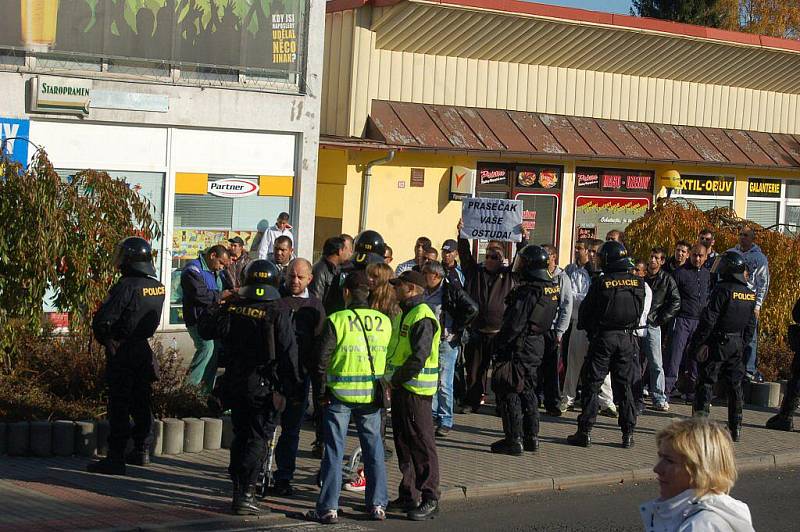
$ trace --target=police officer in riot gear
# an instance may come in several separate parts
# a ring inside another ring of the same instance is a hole
[[[708,415],[716,381],[721,376],[728,381],[728,426],[733,440],[738,442],[741,432],[743,398],[742,381],[745,377],[743,350],[755,333],[755,316],[756,294],[747,287],[745,260],[740,253],[730,250],[718,256],[710,271],[718,275],[718,280],[709,298],[709,303],[702,313],[699,325],[690,343],[689,352],[699,363],[699,375],[693,407],[694,415]]]
[[[367,265],[373,263],[379,263],[384,261],[385,245],[384,239],[378,232],[371,230],[365,230],[358,234],[354,241],[354,251],[351,260],[341,266],[339,271],[333,279],[323,302],[324,307],[332,313],[346,308],[344,300],[343,289],[346,276],[349,272],[366,269]]]
[[[222,385],[223,406],[230,408],[235,438],[231,446],[229,471],[233,484],[232,512],[239,515],[256,515],[261,512],[254,497],[254,485],[266,452],[266,443],[272,438],[287,396],[292,396],[300,382],[297,346],[288,309],[280,308],[277,302],[280,298],[279,290],[280,272],[274,264],[266,260],[255,260],[245,268],[243,284],[236,295],[211,308],[201,316],[198,325],[201,336],[206,339],[220,339],[225,350],[219,365],[226,367]]]
[[[151,247],[145,239],[130,236],[118,244],[114,259],[115,264],[122,276],[110,290],[109,294],[93,318],[92,327],[95,339],[106,348],[106,378],[108,385],[108,417],[110,425],[107,458],[88,464],[87,470],[94,473],[113,474],[126,474],[126,462],[135,465],[148,465],[152,423],[151,402],[152,384],[158,377],[158,366],[149,343],[160,322],[165,296],[165,288],[155,277]],[[133,437],[134,449],[125,457],[124,453],[129,437]],[[130,426],[131,416],[134,422],[133,430]]]
[[[628,448],[634,446],[633,433],[636,423],[637,413],[632,391],[632,372],[634,357],[639,355],[635,332],[640,326],[648,311],[645,304],[646,289],[644,281],[629,272],[633,265],[623,244],[612,240],[604,243],[596,254],[603,274],[593,280],[579,311],[578,328],[586,331],[589,339],[589,348],[582,370],[583,392],[582,411],[578,419],[578,432],[568,437],[568,444],[587,447],[591,444],[590,432],[596,420],[599,407],[598,396],[602,384],[607,374],[611,372],[613,394],[619,405],[618,423],[623,433],[622,446]]]
[[[492,452],[514,455],[521,455],[525,449],[532,452],[538,449],[538,433],[539,427],[538,400],[536,392],[537,372],[545,351],[544,334],[548,331],[557,313],[559,302],[560,288],[548,272],[548,252],[538,245],[528,245],[519,252],[513,267],[519,283],[506,297],[506,307],[501,328],[495,339],[495,369],[493,373],[492,386],[497,396],[498,406],[501,413],[505,437],[491,445]]]
[[[770,418],[766,424],[767,428],[776,430],[793,431],[793,415],[800,402],[800,299],[798,299],[793,309],[792,315],[795,323],[789,326],[788,335],[789,344],[795,353],[791,368],[791,377],[787,384],[785,394],[778,414]]]

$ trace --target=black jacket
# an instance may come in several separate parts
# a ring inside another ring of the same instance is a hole
[[[710,270],[702,267],[698,269],[693,267],[688,260],[684,266],[675,270],[673,275],[681,297],[681,306],[676,316],[698,320],[708,302],[709,294],[712,288],[712,283]]]
[[[680,293],[673,277],[661,268],[658,273],[653,276],[649,276],[645,279],[652,291],[652,300],[647,321],[648,326],[659,327],[673,318],[679,310],[681,305]]]
[[[308,288],[311,296],[315,297],[320,301],[324,302],[331,285],[340,269],[323,257],[314,265],[312,271],[313,279]],[[327,313],[332,313],[332,309],[325,308]]]
[[[478,314],[478,306],[466,292],[465,290],[452,282],[447,277],[442,280],[443,285],[442,302],[442,314],[446,313],[452,318],[453,322],[451,331],[455,337],[452,343],[457,344],[461,342],[461,337],[467,326],[469,326]],[[444,319],[440,319],[440,326],[444,324]]]
[[[294,396],[301,382],[298,359],[298,351],[289,310],[280,307],[276,301],[255,301],[243,299],[236,299],[225,303],[212,306],[198,318],[198,331],[204,339],[222,341],[224,355],[218,363],[226,368],[223,384],[224,394],[228,400],[235,400],[253,393],[257,386],[259,377],[264,377],[272,391],[277,391],[287,396]]]
[[[694,352],[700,345],[706,344],[709,340],[713,340],[715,335],[726,334],[742,334],[743,345],[748,345],[756,331],[756,323],[754,311],[756,302],[755,292],[749,289],[746,284],[731,280],[726,280],[717,283],[708,301],[708,306],[704,309],[700,318],[700,322],[691,340],[690,354]]]
[[[117,354],[130,353],[136,356],[152,357],[152,351],[148,341],[154,334],[160,322],[165,296],[165,288],[160,282],[151,277],[131,271],[123,271],[123,275],[116,284],[112,286],[106,299],[95,314],[92,321],[92,330],[97,341],[106,347],[108,355],[112,357]],[[157,365],[153,368],[157,373]]]
[[[577,329],[587,331],[590,341],[595,334],[613,331],[630,330],[638,328],[640,318],[643,312],[646,290],[644,281],[628,272],[612,272],[593,278],[592,282],[585,298],[580,305]]]
[[[326,313],[319,299],[313,296],[305,298],[287,295],[278,302],[279,307],[285,309],[290,313],[298,349],[300,377],[305,380],[306,376],[312,373],[317,361],[317,343],[326,321]]]
[[[507,298],[506,307],[500,332],[494,338],[494,354],[498,360],[519,360],[524,364],[530,362],[543,355],[543,344],[539,340],[540,352],[536,352],[537,348],[535,337],[549,330],[558,311],[560,299],[560,288],[557,282],[534,281],[523,283],[514,288]]]

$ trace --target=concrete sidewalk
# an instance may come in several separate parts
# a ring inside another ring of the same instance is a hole
[[[4,501],[4,511],[0,513],[0,531],[153,528],[172,529],[183,526],[214,529],[236,524],[247,525],[246,519],[227,515],[229,483],[226,471],[229,451],[221,450],[167,457],[156,457],[151,468],[130,467],[128,477],[107,477],[85,473],[86,458],[0,458],[0,500]],[[654,433],[673,418],[690,415],[690,406],[677,405],[667,414],[649,411],[640,417],[634,449],[622,449],[616,420],[601,417],[593,433],[593,446],[587,449],[570,447],[564,439],[576,429],[575,412],[560,418],[543,417],[541,425],[541,448],[538,453],[515,457],[491,454],[488,449],[490,443],[501,436],[501,420],[490,413],[494,408],[486,408],[486,413],[456,416],[456,425],[448,438],[439,442],[443,501],[526,491],[562,489],[589,484],[611,484],[651,479],[656,453]],[[765,468],[800,463],[800,434],[765,430],[763,426],[771,411],[745,410],[743,440],[735,445],[740,468]],[[273,508],[273,513],[258,519],[258,526],[292,524],[286,516],[312,508],[318,494],[313,479],[319,463],[310,457],[311,430],[303,429],[295,484],[297,493],[292,500],[267,499],[264,504]],[[345,512],[363,510],[363,495],[343,492],[342,505]],[[390,495],[395,496],[399,475],[394,457],[388,464]],[[724,422],[725,408],[714,407],[712,417]],[[348,437],[348,453],[356,446],[356,438]]]

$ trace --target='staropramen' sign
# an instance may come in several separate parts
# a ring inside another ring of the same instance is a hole
[[[462,201],[462,213],[463,227],[459,236],[469,239],[485,239],[517,242],[521,241],[521,230],[523,206],[521,200],[513,200],[486,198],[467,198]]]
[[[73,78],[66,78],[46,76],[38,76],[31,81],[32,87],[31,110],[40,112],[86,114],[89,112],[90,92],[92,88],[92,80]]]

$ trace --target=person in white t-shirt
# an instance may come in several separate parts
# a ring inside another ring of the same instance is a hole
[[[258,259],[271,259],[270,255],[272,254],[276,239],[281,236],[287,236],[294,244],[294,238],[291,231],[292,227],[289,223],[289,214],[286,212],[281,212],[278,216],[275,225],[265,230],[260,242],[258,249]]]

